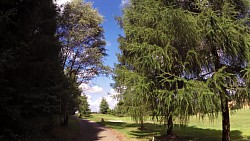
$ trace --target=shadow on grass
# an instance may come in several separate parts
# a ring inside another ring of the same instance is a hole
[[[144,130],[139,130],[138,128],[140,127],[139,124],[134,124],[122,122],[104,122],[103,125],[110,128],[116,129],[120,129],[131,128],[131,131],[129,131],[129,135],[133,136],[135,138],[141,139],[139,138],[145,139],[152,140],[153,137],[155,137],[155,140],[160,141],[221,141],[221,137],[222,131],[220,130],[208,129],[204,129],[193,126],[183,126],[175,125],[174,130],[175,137],[171,139],[168,137],[164,135],[166,133],[164,125],[155,124],[151,123],[146,123],[144,124],[145,128]],[[230,134],[231,136],[231,140],[236,141],[250,141],[250,136],[246,137],[242,137],[242,132],[237,130],[233,130]]]
[[[161,136],[156,137],[157,141],[221,141],[221,136],[222,132],[221,130],[209,129],[204,129],[193,126],[183,127],[176,125],[174,129],[175,138],[170,139],[169,137],[163,135]],[[234,141],[249,141],[250,139],[250,137],[244,137],[242,136],[242,132],[237,130],[234,130],[230,132],[231,140]]]
[[[104,123],[98,122],[97,123],[103,126],[114,129],[122,129],[126,128],[129,124],[124,122],[113,122],[105,121]]]

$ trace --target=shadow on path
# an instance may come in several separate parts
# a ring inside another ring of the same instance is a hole
[[[104,130],[99,124],[92,122],[88,120],[82,119],[77,119],[79,120],[80,128],[79,134],[75,139],[75,141],[97,141],[101,139],[102,138],[104,138],[97,135],[99,134],[99,133]]]
[[[75,117],[76,118],[79,120],[80,127],[80,131],[78,136],[73,140],[76,141],[119,141],[119,140],[116,134],[109,129],[106,128],[95,122],[90,121],[85,119],[82,119]]]

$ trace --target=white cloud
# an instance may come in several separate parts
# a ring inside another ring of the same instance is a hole
[[[90,84],[82,83],[79,87],[81,90],[82,88],[83,93],[91,93],[89,94],[100,93],[104,91],[105,90],[101,87],[96,85],[94,86],[90,86]]]
[[[121,2],[120,6],[123,7],[129,4],[129,0],[121,0]]]
[[[89,95],[85,95],[88,97],[88,101],[90,105],[90,108],[92,112],[99,112],[99,108],[102,98],[103,97],[99,97],[98,99],[93,100],[93,98]],[[111,96],[109,95],[105,96],[104,96],[107,101],[109,105],[110,110],[111,109],[115,109],[114,108],[118,102],[118,101]]]
[[[107,41],[106,44],[107,48],[108,47],[112,45],[110,41]]]
[[[112,109],[115,107],[118,102],[118,101],[111,96],[105,96],[106,99],[109,105],[109,108]]]
[[[92,88],[88,90],[90,93],[98,93],[103,92],[103,88],[99,86],[95,85],[97,86],[90,87]]]
[[[111,95],[119,95],[120,93],[116,91],[114,90],[116,89],[111,89],[110,92]]]
[[[54,0],[54,3],[56,3],[58,7],[59,6],[66,4],[67,2],[71,2],[73,0]]]
[[[83,92],[89,90],[90,88],[89,84],[83,83],[78,87],[83,91]]]
[[[88,101],[90,101],[92,97],[90,95],[86,95]]]
[[[88,99],[87,99],[90,106],[91,111],[94,112],[98,112],[99,111],[99,107],[101,100],[100,98],[95,100],[93,100],[93,98],[89,95],[88,94],[86,95]]]

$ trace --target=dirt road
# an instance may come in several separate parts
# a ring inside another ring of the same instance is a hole
[[[75,138],[75,141],[121,141],[123,140],[119,134],[118,134],[112,130],[101,126],[98,124],[94,122],[92,122],[88,120],[83,119],[79,119],[80,121],[80,131],[79,135]]]

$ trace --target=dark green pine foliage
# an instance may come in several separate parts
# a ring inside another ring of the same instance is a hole
[[[87,117],[89,117],[91,113],[91,111],[89,107],[90,106],[88,102],[87,96],[85,95],[81,96],[80,99],[79,110],[80,116]]]
[[[197,51],[199,49],[201,40],[199,30],[198,22],[193,12],[184,10],[182,3],[161,1],[143,0],[131,0],[129,5],[124,8],[124,13],[120,22],[123,28],[124,28],[125,36],[119,38],[121,53],[118,57],[120,63],[116,67],[115,73],[116,87],[121,90],[121,93],[125,95],[129,93],[138,99],[135,101],[147,101],[152,109],[154,117],[159,118],[167,123],[167,134],[172,134],[173,124],[173,118],[178,118],[181,122],[185,123],[190,115],[198,113],[211,113],[211,118],[217,115],[210,111],[216,111],[218,106],[217,101],[215,96],[211,95],[206,83],[190,79],[197,78],[202,71],[201,59]],[[201,87],[196,87],[197,84]]]
[[[1,113],[0,128],[0,132],[1,140],[16,140],[20,139],[25,140],[28,136],[30,140],[34,136],[41,135],[45,127],[49,127],[50,123],[48,121],[53,114],[57,112],[58,108],[57,95],[59,91],[59,82],[61,82],[63,78],[62,67],[60,59],[60,53],[61,47],[55,35],[57,14],[56,8],[52,0],[38,0],[34,1],[30,0],[16,0],[12,1],[0,1],[0,12],[1,16],[0,23],[0,44],[1,42],[0,55],[1,60],[0,65],[1,69],[0,80],[1,95],[0,106]],[[34,124],[36,119],[42,118],[45,124]],[[43,139],[42,135],[39,139]]]
[[[79,110],[79,106],[81,103],[81,95],[82,91],[79,89],[80,83],[76,80],[78,79],[76,75],[77,74],[72,73],[71,75],[67,75],[66,76],[67,72],[65,69],[66,74],[64,74],[64,78],[62,82],[59,83],[59,90],[60,88],[58,95],[58,109],[56,113],[59,114],[59,118],[62,126],[66,126],[68,125],[69,117],[70,115],[74,115],[77,110]]]
[[[99,110],[100,108],[100,113],[103,114],[107,114],[109,109],[109,105],[106,99],[106,98],[103,97],[100,103]]]
[[[128,111],[124,110],[124,104],[123,100],[119,100],[117,104],[116,105],[112,111],[111,109],[111,114],[116,116],[121,117],[125,116],[127,112]]]

